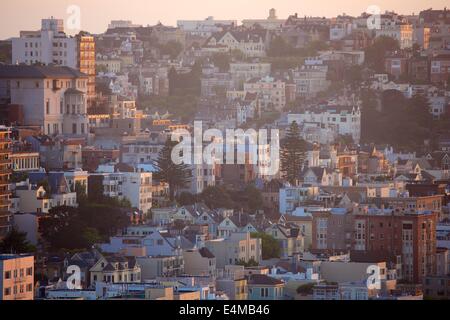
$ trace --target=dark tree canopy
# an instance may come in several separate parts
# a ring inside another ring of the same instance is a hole
[[[192,175],[190,168],[187,164],[175,164],[172,160],[172,152],[173,148],[177,145],[177,142],[174,142],[168,139],[165,145],[159,154],[158,159],[154,163],[155,168],[156,166],[156,171],[154,175],[155,179],[156,179],[162,182],[168,183],[169,187],[170,200],[174,201],[176,192],[180,189],[185,187],[191,181]]]
[[[14,227],[3,239],[0,243],[0,253],[8,253],[19,254],[35,252],[36,248],[32,245],[29,242],[26,238],[26,232],[21,232]]]
[[[386,90],[379,98],[373,91],[367,90],[362,91],[362,117],[361,121],[362,135],[362,141],[368,143],[390,144],[402,150],[416,151],[424,147],[424,140],[435,139],[435,128],[439,123],[433,120],[429,110],[430,107],[426,98],[419,96],[415,96],[411,98],[407,98],[400,92],[396,90]]]
[[[387,53],[399,50],[399,45],[397,41],[391,37],[383,36],[379,36],[381,37],[376,38],[373,44],[366,49],[365,54],[366,63],[368,67],[372,68],[375,72],[379,73],[383,73],[385,68],[384,64],[384,60]]]
[[[270,235],[267,234],[263,232],[258,232],[260,233],[252,233],[252,238],[260,238],[262,241],[262,258],[265,260],[275,258],[280,258],[281,251],[280,244],[277,240]]]
[[[305,158],[306,148],[306,143],[300,136],[300,129],[297,123],[293,121],[290,126],[286,133],[286,136],[282,142],[281,147],[281,154],[280,152],[281,160],[281,166],[282,170],[285,174],[287,179],[291,184],[295,184],[299,176],[302,169]]]

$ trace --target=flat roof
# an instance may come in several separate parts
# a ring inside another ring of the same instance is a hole
[[[30,254],[0,254],[0,261],[10,260],[20,258],[30,257],[34,257],[34,255]]]

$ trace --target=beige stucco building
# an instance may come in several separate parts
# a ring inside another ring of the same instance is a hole
[[[237,233],[232,233],[228,239],[218,239],[206,241],[205,245],[213,254],[216,258],[216,266],[220,269],[224,269],[226,265],[238,264],[240,262],[249,262],[251,259],[258,263],[261,259],[262,253],[262,248],[261,239],[257,238],[251,238],[250,233],[239,232]]]
[[[0,300],[34,300],[34,256],[28,255],[16,255],[0,254]]]
[[[210,250],[206,248],[197,249],[187,250],[183,251],[183,255],[185,268],[185,273],[191,275],[214,275],[216,268],[216,257],[212,254]]]

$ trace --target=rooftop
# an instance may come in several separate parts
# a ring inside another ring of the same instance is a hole
[[[87,77],[87,75],[69,67],[61,66],[39,66],[17,65],[0,65],[0,79],[27,79],[31,78],[35,79],[56,78],[76,78]]]
[[[31,257],[35,257],[31,254],[0,254],[0,261],[4,261],[9,260],[21,258]]]

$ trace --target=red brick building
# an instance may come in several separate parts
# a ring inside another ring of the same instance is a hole
[[[92,147],[87,147],[82,150],[82,156],[83,170],[90,171],[88,172],[93,172],[97,169],[100,164],[105,164],[110,162],[114,162],[120,158],[120,150],[106,149],[99,149]]]
[[[401,270],[398,270],[400,278],[413,283],[421,283],[424,276],[435,274],[436,264],[436,235],[437,213],[429,211],[403,212],[399,209],[395,210],[383,211],[376,209],[376,211],[359,208],[351,213],[340,213],[322,212],[313,214],[312,233],[312,250],[316,252],[322,252],[345,253],[353,251],[360,255],[375,256],[384,261],[397,265],[399,261],[393,261],[393,257],[401,256]]]
[[[405,57],[401,55],[391,55],[393,56],[386,57],[385,60],[385,72],[391,75],[395,78],[398,79],[403,76],[407,75],[408,71],[408,58]]]
[[[448,82],[450,79],[450,55],[446,54],[448,55],[439,55],[435,57],[431,58],[430,79],[431,83],[441,83]]]

